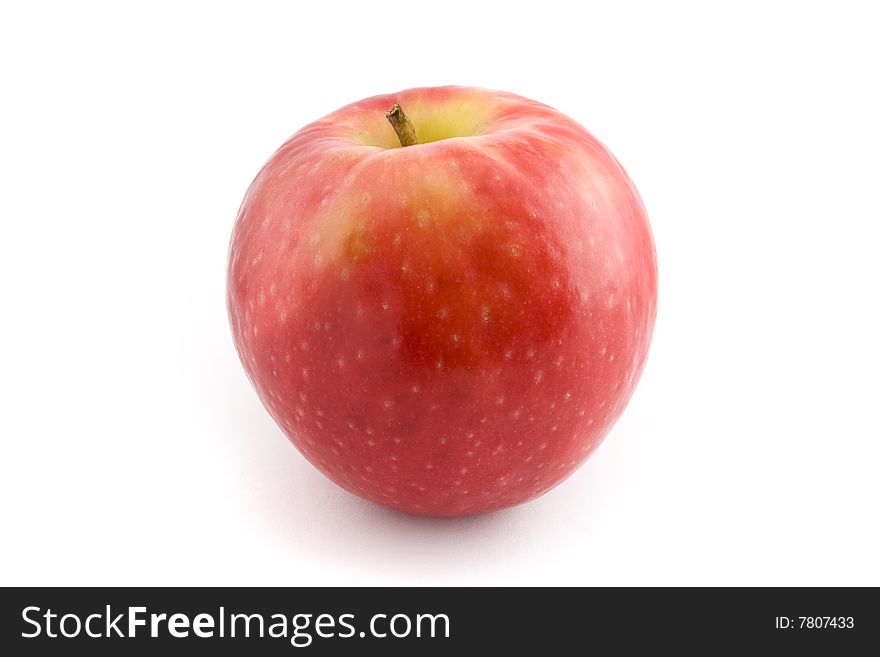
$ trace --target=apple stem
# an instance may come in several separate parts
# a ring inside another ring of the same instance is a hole
[[[394,104],[386,113],[386,117],[391,124],[396,133],[402,147],[418,144],[415,129],[412,123],[405,114],[399,104]]]

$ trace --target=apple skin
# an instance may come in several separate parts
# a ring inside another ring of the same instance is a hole
[[[628,402],[644,366],[655,320],[657,273],[655,249],[645,210],[635,187],[613,155],[583,127],[552,108],[509,93],[464,87],[416,88],[353,103],[301,129],[272,156],[250,186],[236,220],[229,252],[227,302],[235,346],[260,399],[295,446],[326,476],[354,494],[410,514],[456,517],[502,509],[538,497],[572,474],[598,446]],[[384,112],[398,102],[415,125],[420,144],[402,148]]]

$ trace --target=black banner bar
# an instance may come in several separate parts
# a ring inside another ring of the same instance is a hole
[[[680,654],[714,654],[721,648],[761,654],[864,654],[863,650],[880,645],[880,605],[876,588],[607,589],[559,588],[434,589],[378,588],[9,588],[2,590],[0,655],[66,654],[72,649],[91,655],[150,654],[175,655],[212,654],[314,654],[450,655],[452,651],[490,649],[492,654],[539,655],[586,654],[600,647],[610,647],[619,655],[652,646]]]

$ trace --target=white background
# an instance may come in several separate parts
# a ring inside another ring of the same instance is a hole
[[[880,585],[878,377],[880,200],[880,122],[878,22],[868,2],[691,4],[411,2],[165,3],[5,3],[0,11],[0,217],[1,355],[0,584],[12,584],[577,584]],[[660,301],[654,345],[642,383],[623,418],[593,458],[570,481],[534,503],[491,516],[442,521],[407,517],[366,503],[333,486],[304,461],[263,410],[234,353],[223,302],[228,238],[242,195],[263,162],[295,129],[351,101],[404,88],[451,83],[505,89],[548,103],[580,121],[611,148],[639,186],[652,220],[660,262]]]

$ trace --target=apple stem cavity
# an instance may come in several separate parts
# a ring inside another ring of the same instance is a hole
[[[418,142],[414,126],[405,114],[399,104],[394,104],[386,113],[386,117],[395,131],[402,147],[404,147],[418,144]]]

